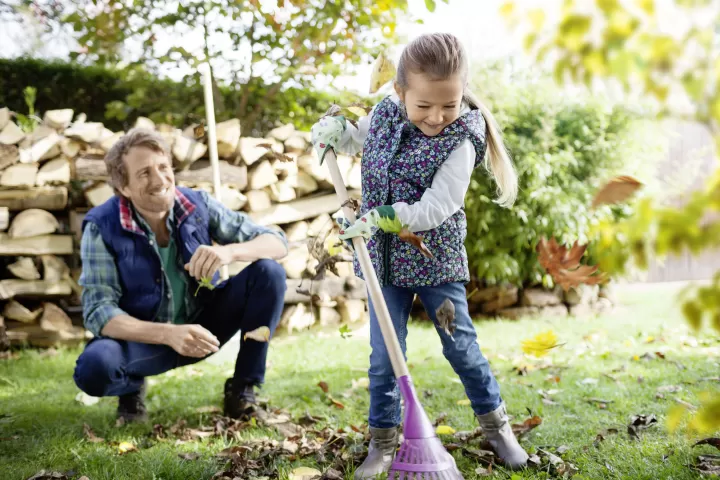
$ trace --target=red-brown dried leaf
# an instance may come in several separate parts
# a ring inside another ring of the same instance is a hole
[[[105,441],[104,438],[99,437],[93,432],[91,428],[88,424],[84,424],[83,426],[83,430],[86,437],[89,442],[94,443],[101,443]]]
[[[435,257],[433,255],[424,243],[422,237],[419,236],[411,232],[405,228],[404,228],[399,232],[398,236],[401,240],[412,245],[420,251],[422,255],[429,259],[433,259]]]
[[[512,429],[517,438],[525,435],[532,430],[542,424],[542,419],[538,416],[533,416],[533,417],[526,419],[523,423],[519,424],[512,424]]]
[[[329,387],[327,383],[323,381],[322,381],[317,384],[320,387],[324,393],[328,393],[329,389]]]
[[[598,266],[581,265],[580,261],[586,250],[587,245],[579,245],[577,240],[569,250],[564,245],[559,245],[553,237],[549,240],[542,238],[537,246],[538,258],[541,265],[557,284],[567,291],[582,284],[592,285],[606,282],[607,278],[605,274],[597,274]]]
[[[328,395],[327,397],[334,406],[340,409],[344,409],[345,408],[344,404],[343,404],[332,397],[333,396]]]
[[[631,176],[617,176],[612,179],[601,188],[596,194],[591,204],[592,208],[605,204],[612,204],[622,202],[631,197],[643,184]]]

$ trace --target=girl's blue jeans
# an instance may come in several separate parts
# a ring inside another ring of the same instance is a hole
[[[406,351],[407,324],[415,294],[417,294],[433,322],[443,345],[443,353],[462,382],[474,412],[481,415],[491,412],[500,406],[502,402],[499,386],[491,370],[488,362],[481,352],[477,339],[477,335],[469,314],[465,286],[461,283],[447,283],[439,286],[410,288],[390,286],[383,288],[384,297],[404,355]],[[369,425],[374,428],[390,428],[401,424],[401,409],[400,394],[372,302],[370,301],[370,333],[371,349],[369,375],[370,401]],[[454,304],[456,328],[452,340],[438,324],[435,312],[447,297]]]

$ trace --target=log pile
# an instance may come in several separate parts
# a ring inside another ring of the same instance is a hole
[[[0,108],[0,311],[11,342],[38,345],[73,342],[84,338],[77,281],[80,270],[79,248],[82,220],[89,209],[104,202],[113,195],[103,157],[124,132],[114,132],[68,108],[45,112],[40,123],[24,130],[7,108]],[[290,241],[290,254],[282,262],[288,277],[288,289],[282,326],[292,332],[318,323],[327,327],[367,319],[363,282],[353,277],[349,263],[337,263],[340,277],[328,272],[325,278],[311,283],[318,262],[311,255],[308,242],[334,228],[331,216],[340,210],[327,168],[321,166],[311,146],[309,133],[298,131],[290,124],[273,129],[265,138],[243,137],[239,121],[235,119],[216,124],[222,185],[221,200],[230,209],[245,212],[258,223],[285,231]],[[172,152],[177,185],[213,192],[206,133],[201,125],[191,125],[182,130],[139,117],[135,125],[155,130],[165,138]],[[360,196],[360,159],[340,156],[338,162],[352,198]],[[231,273],[238,273],[245,265],[232,265]]]

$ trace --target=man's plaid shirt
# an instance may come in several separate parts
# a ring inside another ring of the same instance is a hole
[[[83,232],[81,243],[82,272],[79,283],[83,287],[82,300],[85,327],[98,337],[105,325],[115,316],[126,314],[119,306],[119,301],[123,293],[119,275],[114,258],[105,245],[97,225],[89,221]],[[209,211],[209,221],[210,237],[219,244],[240,243],[249,241],[262,234],[272,234],[281,239],[287,247],[287,240],[283,233],[254,223],[246,214],[230,210],[201,189],[199,192],[205,201]],[[124,229],[146,236],[150,239],[159,260],[160,256],[154,234],[142,217],[136,213],[130,202],[123,197],[120,201],[120,221]],[[168,227],[173,235],[175,226],[192,212],[196,208],[180,191],[176,189],[176,200],[168,219]],[[168,297],[163,296],[158,314],[154,321],[159,322],[171,322],[173,318],[173,304]],[[199,311],[193,295],[186,295],[186,310],[188,319],[192,320]],[[184,266],[180,265],[180,271],[185,273]]]

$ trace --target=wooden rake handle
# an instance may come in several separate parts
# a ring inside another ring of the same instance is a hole
[[[359,236],[352,239],[353,245],[358,257],[359,263],[368,288],[371,301],[373,305],[396,378],[410,375],[404,359],[400,345],[377,277],[367,250],[365,239]],[[328,167],[337,196],[343,208],[344,216],[353,224],[356,220],[355,212],[348,203],[349,198],[346,187],[338,167],[335,152],[331,149],[326,152],[324,160]]]

